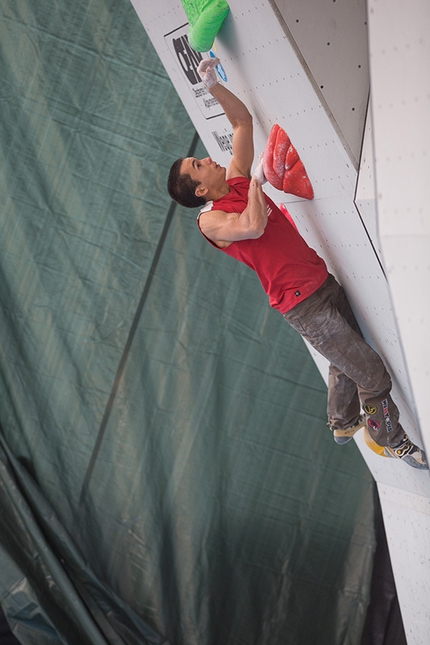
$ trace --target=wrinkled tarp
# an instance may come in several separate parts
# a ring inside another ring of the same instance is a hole
[[[37,0],[3,0],[0,6],[0,140],[2,163],[0,175],[1,220],[0,253],[0,427],[0,602],[16,637],[24,644],[143,643],[257,645],[354,645],[359,642],[368,601],[374,548],[372,480],[354,444],[336,447],[325,425],[326,388],[301,340],[270,307],[253,273],[211,248],[198,233],[192,212],[172,206],[164,188],[169,166],[179,156],[205,152],[128,0]]]

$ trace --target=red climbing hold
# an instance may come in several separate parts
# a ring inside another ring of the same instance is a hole
[[[279,190],[307,199],[313,199],[314,195],[313,189],[303,164],[297,152],[285,131],[276,123],[272,128],[267,141],[263,157],[263,168],[264,174],[270,184]]]

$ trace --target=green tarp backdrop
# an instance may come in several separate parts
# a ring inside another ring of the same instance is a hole
[[[365,616],[374,550],[372,479],[355,445],[336,447],[325,424],[326,387],[302,341],[269,306],[253,272],[210,248],[195,227],[195,213],[172,205],[165,189],[167,171],[177,156],[205,154],[192,125],[128,0],[2,0],[0,7],[0,224],[0,601],[13,632],[23,644],[316,645],[358,645]]]

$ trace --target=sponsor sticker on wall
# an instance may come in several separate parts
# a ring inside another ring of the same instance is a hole
[[[186,82],[188,88],[203,115],[207,120],[225,114],[217,101],[209,92],[202,82],[197,72],[197,68],[201,60],[207,56],[193,50],[189,44],[188,39],[188,23],[187,23],[164,35],[164,39],[169,50],[176,62]],[[222,74],[218,70],[219,82],[222,82]]]

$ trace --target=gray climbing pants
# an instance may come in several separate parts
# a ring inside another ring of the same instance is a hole
[[[345,429],[355,424],[358,419],[362,408],[366,416],[367,426],[371,438],[378,444],[395,446],[403,439],[404,431],[399,422],[399,412],[390,395],[391,379],[380,356],[366,343],[342,287],[338,283],[330,274],[327,279],[316,292],[283,315],[284,319],[321,354],[329,361],[328,394],[327,410],[329,425],[334,428]]]

